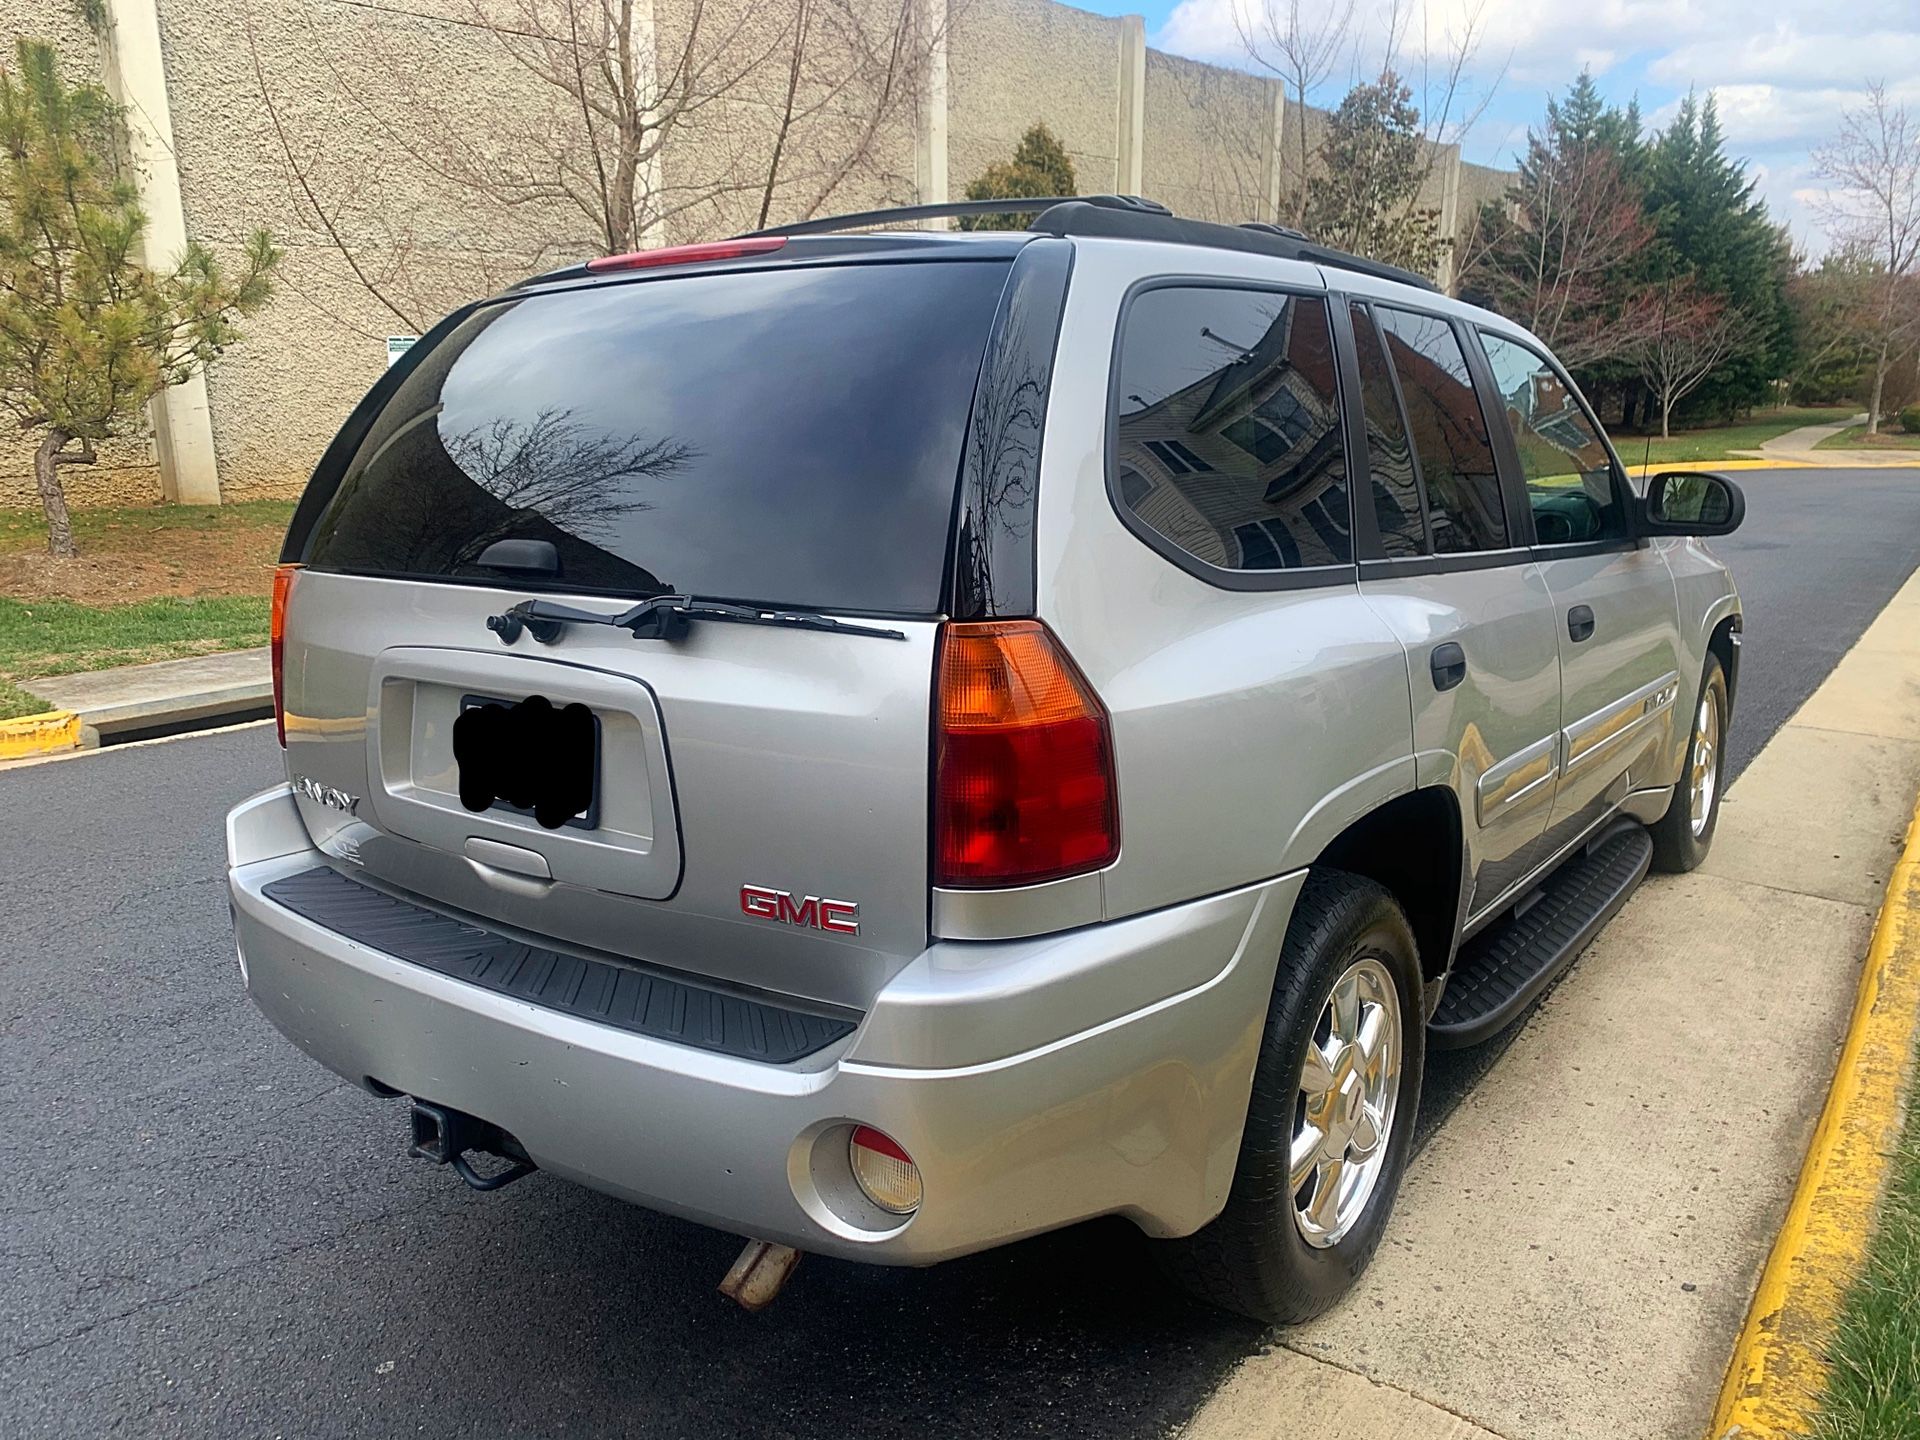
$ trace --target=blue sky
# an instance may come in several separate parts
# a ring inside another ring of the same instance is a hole
[[[1662,124],[1688,89],[1715,92],[1732,153],[1748,162],[1771,212],[1789,223],[1798,242],[1816,252],[1827,248],[1817,209],[1821,188],[1811,160],[1811,149],[1835,129],[1841,108],[1857,104],[1868,79],[1885,80],[1894,98],[1920,110],[1920,0],[1429,0],[1412,25],[1414,34],[1457,35],[1475,14],[1481,35],[1470,80],[1477,94],[1493,91],[1485,111],[1462,142],[1468,160],[1509,166],[1530,125],[1539,125],[1548,95],[1565,91],[1584,63],[1609,98],[1622,103],[1637,94],[1649,122]],[[1150,45],[1195,58],[1252,69],[1234,23],[1235,11],[1257,17],[1263,4],[1285,13],[1286,0],[1151,0],[1147,3],[1075,0],[1082,8],[1105,14],[1144,14]],[[1359,0],[1355,23],[1370,65],[1377,65],[1389,0]],[[1342,64],[1314,100],[1325,107],[1337,103],[1354,67]]]

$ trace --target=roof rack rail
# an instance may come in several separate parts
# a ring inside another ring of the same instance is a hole
[[[1072,203],[1170,218],[1171,212],[1159,203],[1134,196],[1089,195],[1006,198],[896,207],[814,219],[752,231],[738,239],[759,236],[797,236],[837,232],[882,224],[897,224],[930,219],[963,218],[1005,214],[1040,213],[1063,204]]]
[[[1135,195],[1091,195],[987,200],[899,207],[817,219],[750,232],[752,236],[801,236],[931,219],[1039,212],[1027,228],[1032,232],[1052,235],[1142,239],[1273,256],[1333,267],[1438,292],[1440,287],[1429,278],[1406,269],[1320,245],[1297,230],[1265,222],[1247,222],[1237,226],[1183,218],[1157,202]]]

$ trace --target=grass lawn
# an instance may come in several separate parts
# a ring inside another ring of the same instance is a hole
[[[1910,1102],[1904,1135],[1892,1160],[1887,1194],[1883,1197],[1863,1272],[1842,1309],[1838,1332],[1829,1352],[1829,1382],[1811,1432],[1817,1440],[1910,1440],[1920,1429],[1920,1178],[1920,1103]]]
[[[1920,451],[1920,433],[1908,433],[1899,429],[1896,424],[1892,430],[1884,429],[1878,434],[1869,438],[1863,425],[1851,427],[1837,435],[1819,442],[1815,449],[1879,449]]]
[[[47,705],[31,693],[34,678],[266,644],[271,573],[293,502],[266,500],[205,507],[167,506],[84,509],[72,512],[79,560],[55,561],[45,554],[45,525],[37,510],[0,509],[0,719],[46,711]]]
[[[36,678],[263,645],[267,642],[269,600],[265,597],[168,597],[110,606],[90,606],[56,598],[29,602],[0,598],[0,718],[39,712],[49,708],[31,695],[31,681]]]
[[[1620,431],[1609,432],[1624,464],[1637,467],[1646,458],[1652,465],[1671,465],[1731,458],[1735,450],[1757,450],[1762,443],[1802,426],[1838,423],[1860,412],[1852,406],[1830,407],[1792,407],[1762,411],[1732,425],[1677,432],[1669,439],[1642,436]]]

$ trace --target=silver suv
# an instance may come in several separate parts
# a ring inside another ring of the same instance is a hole
[[[1104,1214],[1130,1218],[1198,1294],[1271,1322],[1315,1315],[1349,1287],[1379,1243],[1409,1153],[1426,1046],[1474,1043],[1514,1020],[1654,867],[1688,870],[1712,842],[1742,621],[1733,583],[1696,537],[1730,532],[1744,513],[1738,488],[1716,475],[1662,475],[1637,492],[1565,369],[1524,329],[1406,275],[1272,229],[1181,221],[1148,201],[1101,197],[1053,205],[1021,232],[848,234],[824,225],[588,262],[453,313],[377,383],[328,449],[296,514],[275,588],[272,659],[289,784],[242,803],[228,820],[230,891],[246,988],[270,1021],[323,1065],[383,1096],[411,1096],[414,1150],[489,1188],[534,1168],[751,1238],[747,1268],[804,1251],[919,1266]]]

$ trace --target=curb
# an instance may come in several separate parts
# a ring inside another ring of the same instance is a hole
[[[77,713],[65,710],[56,710],[33,715],[0,721],[0,761],[77,748],[81,738],[81,719]]]
[[[1671,470],[1702,470],[1712,472],[1733,472],[1749,470],[1798,469],[1863,469],[1858,463],[1831,461],[1825,458],[1815,459],[1805,456],[1792,457],[1755,459],[1737,458],[1624,465],[1629,475],[1645,477]],[[1864,469],[1920,469],[1920,457],[1911,460],[1899,459],[1879,460]]]
[[[1900,1136],[1903,1082],[1920,1020],[1920,811],[1917,807],[1881,908],[1836,1073],[1789,1206],[1735,1347],[1709,1435],[1715,1439],[1804,1434],[1826,1386],[1825,1351],[1867,1243],[1887,1161]]]

